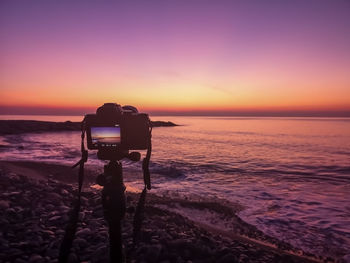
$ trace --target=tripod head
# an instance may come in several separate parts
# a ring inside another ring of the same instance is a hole
[[[126,150],[122,151],[117,151],[113,149],[100,149],[99,151],[98,149],[97,155],[98,159],[103,160],[114,160],[118,161],[123,159],[126,158],[132,161],[138,162],[141,158],[141,154],[138,152],[130,152]]]

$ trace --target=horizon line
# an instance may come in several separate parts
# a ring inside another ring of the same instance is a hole
[[[151,116],[162,116],[194,117],[307,117],[330,118],[350,118],[350,111],[340,112],[279,112],[261,112],[257,113],[249,112],[191,112],[139,112],[142,113],[146,113]],[[85,116],[85,114],[72,113],[70,114],[51,113],[47,114],[41,113],[23,113],[19,114],[9,113],[1,113],[0,111],[0,116],[70,116],[74,117],[81,116]]]
[[[346,107],[338,108],[321,108],[315,109],[299,108],[266,108],[256,109],[252,108],[232,109],[181,109],[155,109],[144,107],[139,107],[139,112],[146,113],[152,116],[217,116],[230,117],[228,116],[237,117],[350,117],[350,108]],[[10,106],[0,105],[0,115],[31,115],[36,116],[40,115],[53,116],[84,116],[90,113],[95,113],[97,108],[93,107],[62,107],[28,106]]]

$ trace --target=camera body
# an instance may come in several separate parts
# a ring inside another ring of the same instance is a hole
[[[96,149],[103,154],[100,159],[110,159],[109,157],[114,154],[122,153],[126,153],[130,150],[143,150],[148,149],[150,143],[151,129],[151,123],[148,114],[142,113],[138,113],[138,110],[132,106],[126,106],[122,107],[118,104],[114,103],[106,103],[97,109],[96,114],[88,114],[85,116],[84,123],[87,136],[87,148],[92,150]],[[107,154],[106,158],[102,157]]]

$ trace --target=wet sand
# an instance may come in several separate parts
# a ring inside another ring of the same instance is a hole
[[[236,214],[242,207],[233,204],[227,205],[205,200],[187,200],[158,196],[148,193],[146,199],[143,222],[138,241],[135,247],[132,244],[133,220],[140,193],[127,192],[127,211],[123,224],[123,239],[127,262],[267,262],[323,262],[327,260],[305,253],[275,239],[265,235],[254,227],[241,220]],[[1,192],[0,209],[0,224],[2,231],[0,238],[0,262],[58,262],[58,250],[63,237],[68,218],[68,213],[76,197],[77,171],[63,165],[28,162],[15,162],[1,161],[0,166],[0,188]],[[70,262],[108,262],[108,229],[103,216],[100,190],[89,187],[95,181],[96,171],[88,168],[86,174],[85,186],[82,196],[82,204],[77,233],[70,256]],[[191,212],[209,211],[223,218],[232,225],[233,231],[224,231],[212,224],[207,224],[197,219]],[[187,215],[184,211],[190,211]]]

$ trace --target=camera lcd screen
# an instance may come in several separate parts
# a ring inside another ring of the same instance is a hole
[[[119,125],[114,127],[91,127],[91,135],[92,143],[94,147],[115,147],[119,145],[121,141],[120,129]]]

